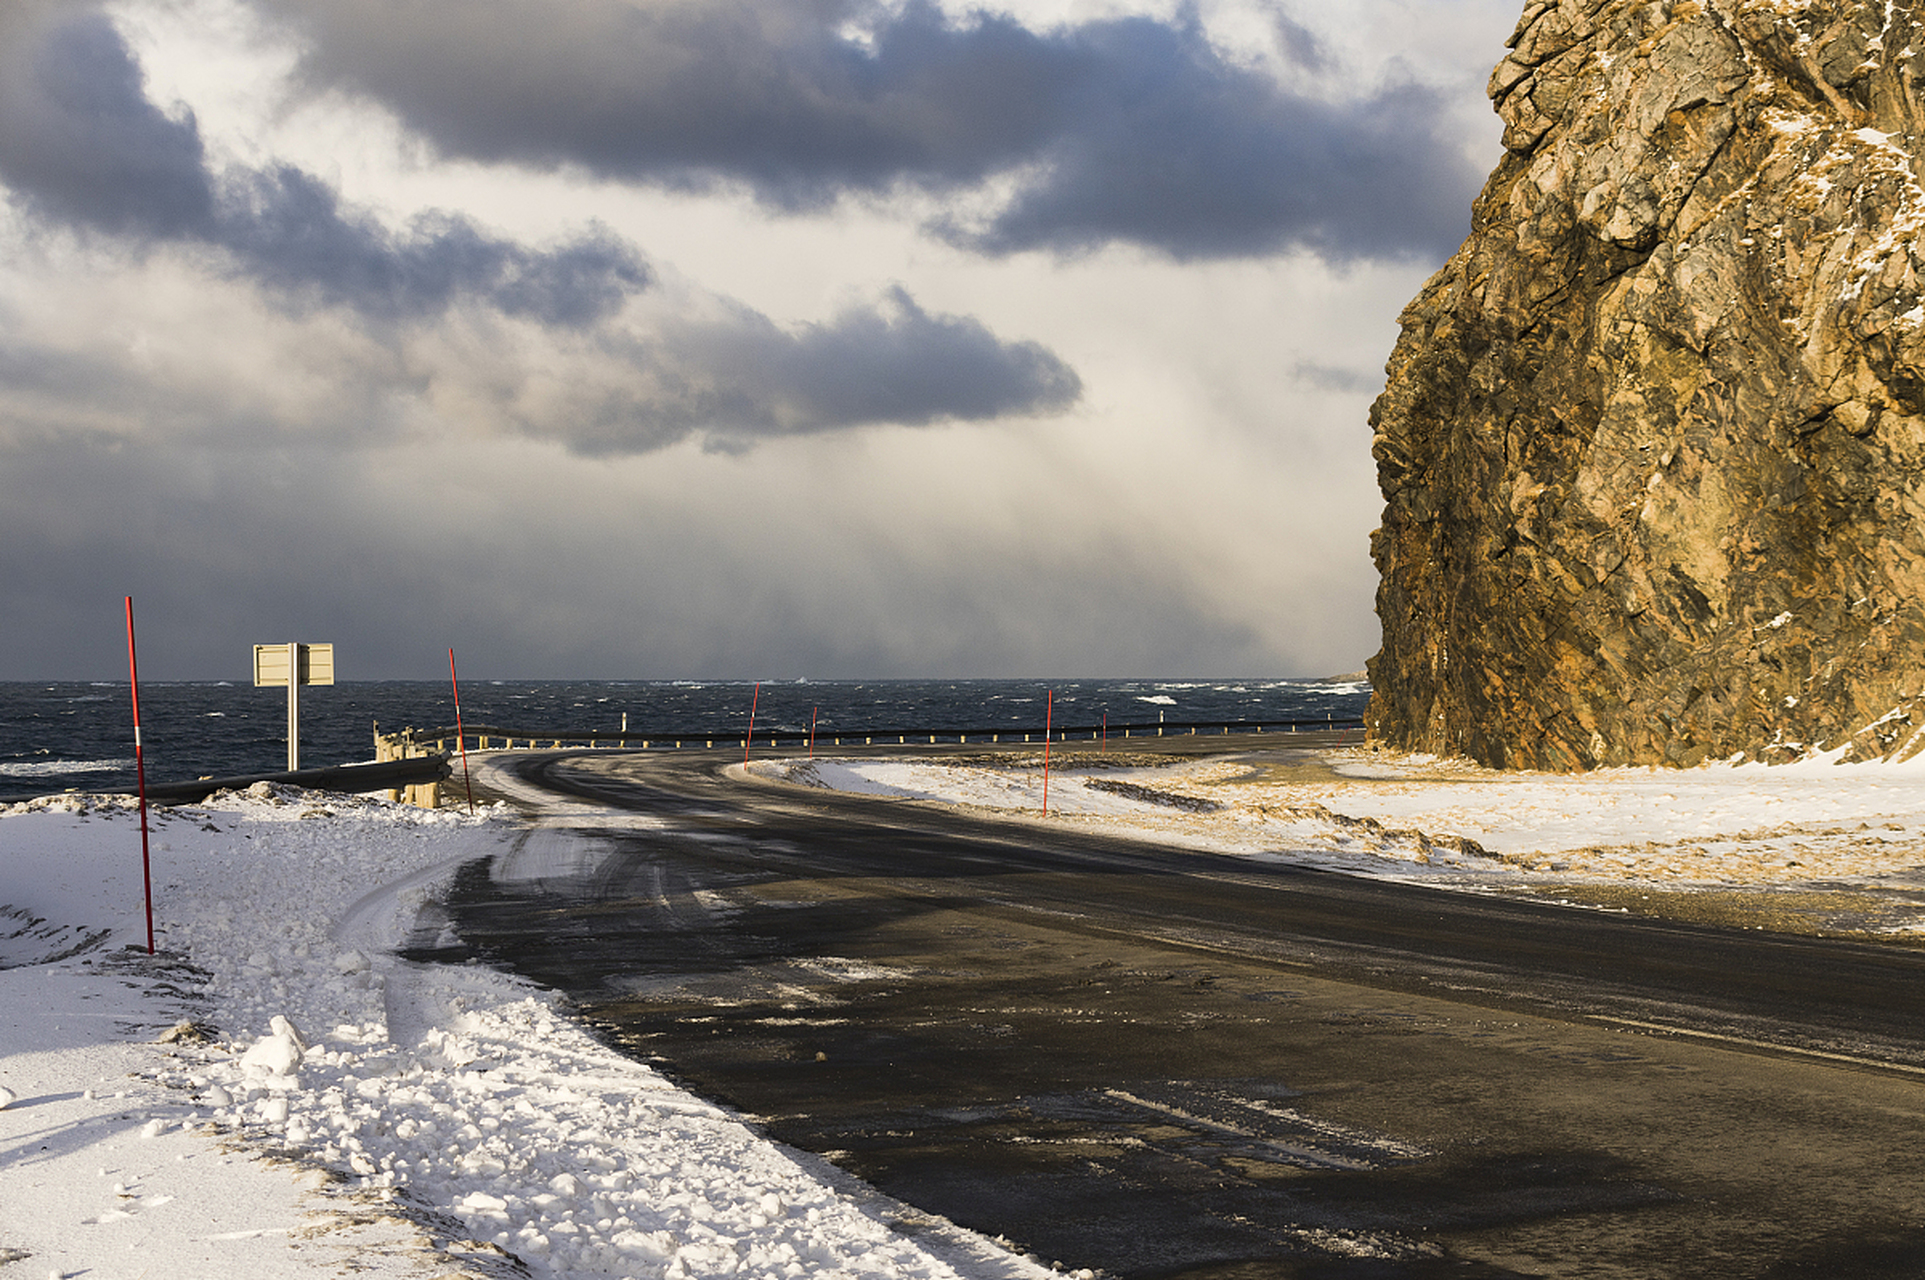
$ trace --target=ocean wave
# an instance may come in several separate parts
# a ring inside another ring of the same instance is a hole
[[[50,760],[0,762],[0,777],[39,777],[79,773],[112,772],[131,767],[135,762],[131,759],[86,761]]]

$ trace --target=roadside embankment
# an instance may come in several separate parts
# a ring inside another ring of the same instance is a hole
[[[1491,770],[1471,763],[1355,747],[1257,748],[1245,742],[1182,752],[1060,750],[1051,758],[1047,821],[1082,824],[1108,833],[1352,873],[1415,879],[1469,890],[1542,896],[1619,911],[1797,932],[1901,941],[1925,938],[1925,773],[1920,765],[1840,764],[1820,758],[1793,765],[1711,765],[1687,770],[1631,768],[1567,774]],[[962,806],[1020,820],[1044,820],[1042,752],[762,761],[749,766],[757,776],[884,797]]]

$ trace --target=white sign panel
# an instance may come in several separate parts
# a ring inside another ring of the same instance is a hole
[[[289,649],[298,649],[299,671],[299,685],[331,685],[335,682],[333,647],[331,643],[317,644],[271,644],[254,646],[254,686],[259,687],[281,687],[289,684]]]

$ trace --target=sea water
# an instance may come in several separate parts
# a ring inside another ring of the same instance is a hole
[[[1195,680],[891,680],[883,681],[463,681],[460,712],[463,724],[529,734],[621,731],[661,740],[741,737],[754,708],[756,737],[805,735],[814,721],[819,736],[945,729],[1041,732],[1049,700],[1055,725],[1228,724],[1300,720],[1356,723],[1368,699],[1368,686],[1354,681]],[[129,791],[135,780],[131,688],[126,682],[0,682],[0,798],[13,799],[68,790]],[[223,682],[143,682],[140,691],[142,754],[150,783],[273,772],[286,768],[287,690]],[[374,681],[302,688],[299,702],[300,764],[308,768],[372,760],[374,731],[453,726],[457,711],[447,682]]]

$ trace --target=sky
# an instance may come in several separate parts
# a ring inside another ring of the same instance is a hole
[[[134,596],[144,679],[245,679],[255,642],[333,642],[341,679],[436,678],[454,646],[466,677],[526,679],[1315,676],[1358,669],[1379,645],[1368,537],[1381,513],[1366,422],[1402,308],[1468,232],[1469,202],[1500,151],[1483,84],[1519,14],[1518,0],[1200,0],[1193,4],[1026,0],[1005,9],[905,0],[129,0],[6,0],[0,32],[0,679],[112,679],[127,671],[123,596]]]

